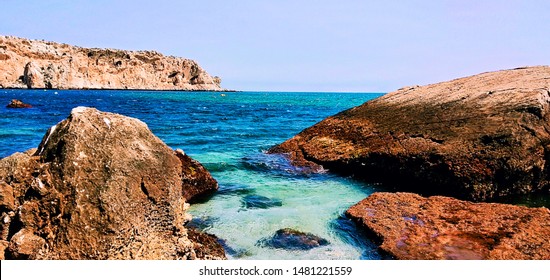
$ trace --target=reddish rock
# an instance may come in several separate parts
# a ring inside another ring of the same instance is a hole
[[[201,252],[202,248],[222,247],[206,238],[189,238],[187,229],[182,225],[192,218],[186,211],[189,206],[184,195],[187,191],[186,178],[193,177],[193,193],[199,193],[202,185],[209,191],[218,186],[205,169],[196,160],[181,161],[181,155],[168,147],[147,128],[146,124],[136,119],[83,107],[74,108],[68,118],[49,129],[38,148],[24,153],[18,153],[0,160],[0,213],[2,217],[2,240],[9,243],[5,252],[5,258],[32,259],[165,259],[224,258],[223,249]],[[206,240],[208,244],[196,244],[194,240]],[[195,174],[189,175],[191,169],[195,169]]]
[[[31,108],[33,107],[29,104],[24,103],[20,100],[14,99],[5,107],[10,108]]]
[[[291,139],[271,149],[270,153],[286,153],[296,164],[314,166],[319,164],[332,171],[356,176],[370,181],[385,182],[399,189],[420,193],[445,195],[472,200],[487,200],[495,197],[550,190],[550,66],[540,66],[486,73],[436,84],[403,88],[328,118],[302,132]]]
[[[510,260],[525,259],[550,259],[550,211],[546,208],[530,208],[519,206],[491,203],[478,203],[463,201],[448,197],[434,196],[426,198],[410,193],[375,193],[348,209],[346,214],[365,228],[381,244],[379,249],[399,259],[506,259]]]

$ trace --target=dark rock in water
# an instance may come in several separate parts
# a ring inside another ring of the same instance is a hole
[[[20,100],[16,99],[14,99],[5,107],[10,108],[31,108],[33,107],[29,104],[24,103]]]
[[[277,231],[272,237],[259,240],[257,245],[270,247],[278,249],[295,250],[309,250],[318,247],[328,245],[329,243],[327,240],[309,233],[302,232],[292,229],[288,228],[284,228]]]
[[[223,239],[218,239],[218,243],[223,247],[226,253],[227,254],[233,257],[238,258],[243,257],[249,255],[249,254],[246,250],[242,249],[236,249],[227,244],[227,241]]]
[[[341,240],[346,243],[354,246],[363,250],[363,252],[359,259],[392,259],[392,256],[383,252],[379,250],[377,245],[369,238],[368,239],[367,233],[363,227],[356,224],[353,220],[345,216],[341,216],[336,219],[330,222],[329,227],[334,234]]]
[[[190,221],[185,224],[186,227],[191,228],[195,228],[201,231],[211,228],[214,224],[216,222],[220,219],[217,218],[207,217],[202,218],[200,217],[193,217]]]
[[[298,166],[322,165],[332,171],[373,181],[385,182],[399,189],[405,189],[416,193],[446,195],[476,201],[491,199],[495,197],[529,193],[538,191],[547,192],[550,188],[550,66],[540,66],[485,73],[473,76],[425,86],[406,87],[330,117],[303,131],[291,139],[271,149],[269,153],[285,153]]]
[[[243,207],[248,209],[255,208],[259,208],[264,209],[274,207],[282,206],[282,202],[280,199],[270,198],[264,196],[258,195],[248,195],[244,197],[243,197],[242,201],[243,203]]]
[[[210,238],[191,233],[183,225],[190,218],[186,210],[189,206],[184,195],[189,182],[193,182],[194,192],[202,186],[209,190],[213,183],[206,171],[198,163],[171,149],[150,131],[146,124],[136,119],[116,114],[101,112],[92,108],[79,107],[72,110],[70,116],[48,130],[38,148],[24,153],[16,153],[0,160],[0,248],[6,248],[4,256],[11,259],[222,259],[226,256],[215,248]],[[203,240],[208,244],[200,244]]]
[[[434,196],[426,198],[410,193],[382,193],[376,192],[352,207],[345,213],[365,229],[380,245],[380,249],[398,259],[505,259],[510,260],[527,259],[550,260],[550,211],[546,208],[535,208],[493,203],[475,203],[442,196]]]
[[[280,155],[275,154],[257,153],[259,154],[250,155],[242,159],[242,163],[245,168],[249,170],[263,172],[268,172],[274,175],[287,177],[288,176],[309,177],[315,174],[324,172],[324,170],[318,166],[313,167],[293,165],[287,158]]]
[[[253,190],[250,186],[239,184],[224,184],[220,185],[218,190],[215,195],[246,195],[254,192],[254,188]]]

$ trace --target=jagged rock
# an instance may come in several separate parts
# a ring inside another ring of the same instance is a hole
[[[350,208],[346,213],[366,229],[374,239],[381,243],[380,249],[399,259],[546,259],[550,259],[550,211],[546,208],[535,208],[493,203],[474,203],[447,197],[437,196],[426,198],[410,193],[375,193]]]
[[[189,205],[184,195],[187,191],[189,178],[193,178],[193,194],[200,194],[200,188],[204,183],[205,191],[211,191],[217,184],[202,166],[181,152],[175,152],[150,132],[146,124],[136,119],[83,107],[74,108],[69,117],[48,130],[38,148],[22,153],[17,153],[0,160],[0,177],[2,228],[2,240],[9,242],[5,254],[6,258],[57,259],[164,259],[225,258],[222,250],[215,250],[215,244],[197,244],[197,240],[210,240],[194,235],[192,241],[183,225],[192,217],[185,211]],[[200,174],[188,175],[191,169]]]
[[[437,194],[475,200],[484,200],[496,197],[550,190],[550,66],[540,66],[486,73],[436,84],[404,88],[375,99],[326,119],[270,150],[271,153],[286,153],[298,165],[322,165],[332,171],[355,176],[371,181],[386,182],[388,186],[426,194]]]
[[[24,103],[20,100],[16,99],[12,99],[10,103],[5,107],[10,108],[31,108],[33,107],[29,104]]]
[[[0,88],[44,88],[67,89],[137,89],[160,90],[225,90],[220,87],[221,79],[216,76],[212,77],[193,60],[170,56],[165,56],[155,51],[129,51],[109,49],[84,48],[51,42],[24,39],[11,36],[0,36],[0,71],[4,75],[0,77]]]
[[[265,246],[273,248],[291,250],[308,250],[312,249],[316,247],[328,245],[329,243],[326,239],[316,236],[310,233],[306,233],[302,232],[292,229],[288,228],[284,228],[277,231],[272,237],[264,239],[258,241],[258,245]]]

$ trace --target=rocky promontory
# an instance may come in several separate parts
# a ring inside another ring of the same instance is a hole
[[[426,198],[410,193],[375,193],[348,209],[346,214],[363,226],[372,237],[381,244],[380,249],[398,259],[505,259],[509,260],[526,259],[550,260],[550,211],[546,208],[535,208],[493,203],[474,203],[441,196],[434,196]]]
[[[330,117],[303,131],[291,139],[271,149],[270,153],[286,153],[295,164],[315,168],[320,165],[332,171],[386,184],[400,190],[407,190],[418,193],[443,195],[478,201],[504,196],[537,192],[549,192],[550,183],[550,66],[539,66],[485,73],[431,85],[406,87]]]
[[[146,124],[136,119],[83,107],[74,108],[69,117],[48,130],[38,148],[22,153],[16,153],[0,160],[0,257],[8,259],[224,259],[223,249],[214,237],[185,228],[184,224],[191,219],[186,210],[192,197],[217,190],[217,183],[203,167],[180,150],[173,151],[151,132]]]
[[[211,90],[216,91],[225,90],[220,87],[221,79],[216,76],[212,77],[193,60],[171,56],[166,56],[154,51],[130,51],[111,49],[85,48],[45,41],[31,40],[10,36],[0,36],[0,88],[59,89],[127,89],[150,90]]]

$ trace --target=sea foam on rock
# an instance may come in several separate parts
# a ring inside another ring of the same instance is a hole
[[[183,153],[174,151],[167,146],[149,130],[146,124],[136,119],[116,114],[101,112],[93,108],[79,107],[73,110],[67,119],[50,128],[37,149],[15,154],[0,160],[0,215],[1,249],[7,259],[205,259],[216,259],[225,258],[222,247],[210,236],[201,237],[199,232],[191,233],[182,225],[192,217],[185,211],[189,206],[188,201],[197,195],[217,189],[217,183],[201,165]]]

